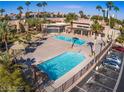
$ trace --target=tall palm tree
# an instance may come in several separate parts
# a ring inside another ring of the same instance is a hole
[[[1,17],[5,11],[5,9],[0,9],[0,11]]]
[[[102,8],[103,18],[105,18],[105,10],[103,9]]]
[[[23,8],[24,7],[20,6],[16,9],[19,11],[19,17],[21,17]]]
[[[106,4],[107,8],[107,17],[108,19],[109,11],[111,11],[114,6],[114,3],[112,1],[108,1]]]
[[[45,12],[45,7],[47,6],[47,2],[44,1],[43,3],[42,1],[43,11],[44,13]],[[44,22],[45,20],[45,15],[43,12],[43,14]]]
[[[97,5],[96,8],[99,12],[103,9],[102,8],[100,5]],[[99,16],[100,16],[100,15],[99,14]]]
[[[41,7],[43,7],[42,3],[38,3],[35,5],[39,8],[38,11],[38,18],[39,16],[39,12],[41,11],[39,11]]]
[[[25,4],[27,7],[27,12],[29,12],[29,5],[32,3],[30,1],[26,1]]]
[[[117,13],[120,9],[116,6],[114,6],[114,10],[116,13],[117,14]],[[116,16],[117,19],[117,15]]]
[[[43,10],[44,13],[45,11],[45,7],[47,6],[47,2],[43,1],[45,2],[42,2]]]

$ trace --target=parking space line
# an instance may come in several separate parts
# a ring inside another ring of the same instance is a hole
[[[108,89],[112,91],[113,91],[113,89],[104,85],[99,83],[99,82],[93,80],[90,82],[92,82],[100,86]]]
[[[94,70],[93,71],[94,73],[99,74],[103,76],[112,80],[117,81],[117,80],[108,76],[98,72]]]
[[[78,86],[75,87],[78,88],[83,91],[86,92],[88,92],[86,90]]]

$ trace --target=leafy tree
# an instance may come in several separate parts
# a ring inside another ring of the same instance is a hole
[[[8,44],[7,43],[8,39],[8,35],[9,29],[8,22],[6,21],[1,22],[0,20],[0,37],[2,38],[2,42],[4,42],[6,50],[7,52],[8,50]]]
[[[124,35],[124,27],[120,27],[119,29],[122,35],[123,33]]]
[[[93,21],[98,20],[103,20],[103,18],[104,17],[95,15],[91,17],[91,20],[95,20]]]
[[[124,44],[124,35],[123,34],[119,36],[119,37],[115,40],[123,46]]]
[[[75,20],[77,20],[78,16],[74,13],[70,13],[66,15],[66,17],[65,21],[67,22],[71,22]]]
[[[95,32],[95,40],[97,38],[97,34],[103,31],[104,27],[97,22],[99,21],[93,21],[95,22],[91,25],[91,29],[94,34]]]
[[[22,72],[21,68],[20,70],[20,65],[16,64],[11,64],[13,63],[12,60],[11,56],[6,52],[2,52],[4,53],[0,54],[0,91],[3,92],[12,92],[27,91],[31,91],[31,87],[24,78]]]
[[[65,22],[69,22],[71,26],[71,30],[72,32],[73,25],[73,21],[77,19],[79,17],[74,13],[70,13],[66,15],[66,17]]]

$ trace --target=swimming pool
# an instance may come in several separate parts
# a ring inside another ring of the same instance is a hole
[[[76,42],[73,44],[82,45],[85,43],[85,42],[86,41],[78,38],[76,39],[71,37],[63,36],[55,36],[54,38],[58,40],[61,40],[73,43],[74,42]],[[76,41],[74,41],[74,40],[75,40]]]
[[[55,80],[62,76],[73,68],[84,60],[85,58],[83,55],[77,52],[66,52],[62,54],[53,58],[42,63],[37,65],[37,66],[39,69],[39,70],[43,71],[48,74],[48,75],[51,80]]]

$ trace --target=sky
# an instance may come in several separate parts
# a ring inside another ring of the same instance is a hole
[[[45,11],[50,12],[61,12],[65,13],[72,12],[79,13],[80,9],[81,10],[85,13],[83,14],[90,15],[102,15],[102,12],[98,12],[100,11],[96,10],[96,6],[99,5],[100,5],[104,8],[106,8],[106,1],[47,1],[47,5],[48,4],[45,9]],[[27,11],[26,10],[26,8],[25,1],[0,1],[0,9],[2,8],[6,10],[6,13],[16,13],[16,15],[19,11],[17,9],[18,6],[22,6],[24,8],[23,12]],[[120,19],[124,19],[124,1],[115,1],[114,4],[120,8],[120,11],[116,13],[114,12],[109,13],[112,15],[113,14],[117,14],[116,16]],[[36,12],[38,11],[38,6],[37,8],[36,4],[41,1],[31,1],[31,4],[29,8],[31,11]],[[43,9],[39,10],[42,11],[42,10]]]

